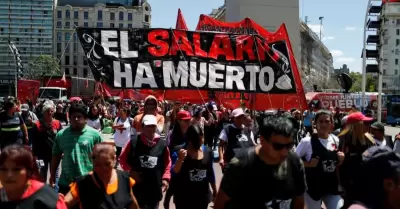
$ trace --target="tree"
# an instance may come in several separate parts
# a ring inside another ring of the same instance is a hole
[[[353,92],[361,92],[362,90],[362,74],[357,72],[350,72],[350,77],[352,78],[353,82],[352,88],[348,91]],[[367,74],[366,79],[366,92],[375,92],[376,90],[376,84],[375,80],[372,75],[373,74]]]
[[[24,70],[24,78],[29,79],[39,79],[44,76],[61,76],[61,71],[58,60],[49,55],[40,55],[29,62],[28,68]]]

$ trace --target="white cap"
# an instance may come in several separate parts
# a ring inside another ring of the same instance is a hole
[[[242,108],[238,108],[234,110],[233,110],[231,114],[231,117],[235,118],[240,116],[245,114],[244,113],[244,112]]]
[[[147,126],[152,125],[157,125],[157,120],[155,116],[153,115],[145,115],[143,118],[143,122],[142,120],[143,125]]]
[[[20,108],[21,111],[28,111],[29,109],[29,105],[27,104],[22,104]]]

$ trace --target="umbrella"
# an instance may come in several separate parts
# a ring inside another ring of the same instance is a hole
[[[69,100],[72,102],[77,101],[81,101],[83,100],[79,97],[71,97]]]

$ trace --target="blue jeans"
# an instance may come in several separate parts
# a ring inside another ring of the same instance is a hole
[[[51,166],[51,161],[48,161],[39,159],[36,161],[39,161],[38,164],[40,176],[44,181],[45,182],[47,182],[48,177],[47,173],[48,174],[49,167]],[[58,189],[59,172],[59,168],[57,168],[56,173],[55,185],[54,189],[58,194],[59,187]]]

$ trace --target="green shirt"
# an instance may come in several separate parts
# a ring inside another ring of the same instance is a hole
[[[93,165],[90,157],[95,144],[103,142],[103,138],[100,133],[96,130],[88,126],[86,126],[81,133],[73,132],[69,127],[62,130],[57,133],[52,151],[53,156],[59,156],[63,154],[61,176],[59,181],[59,185],[63,186],[67,186],[71,183],[78,177],[85,175],[93,170]]]

